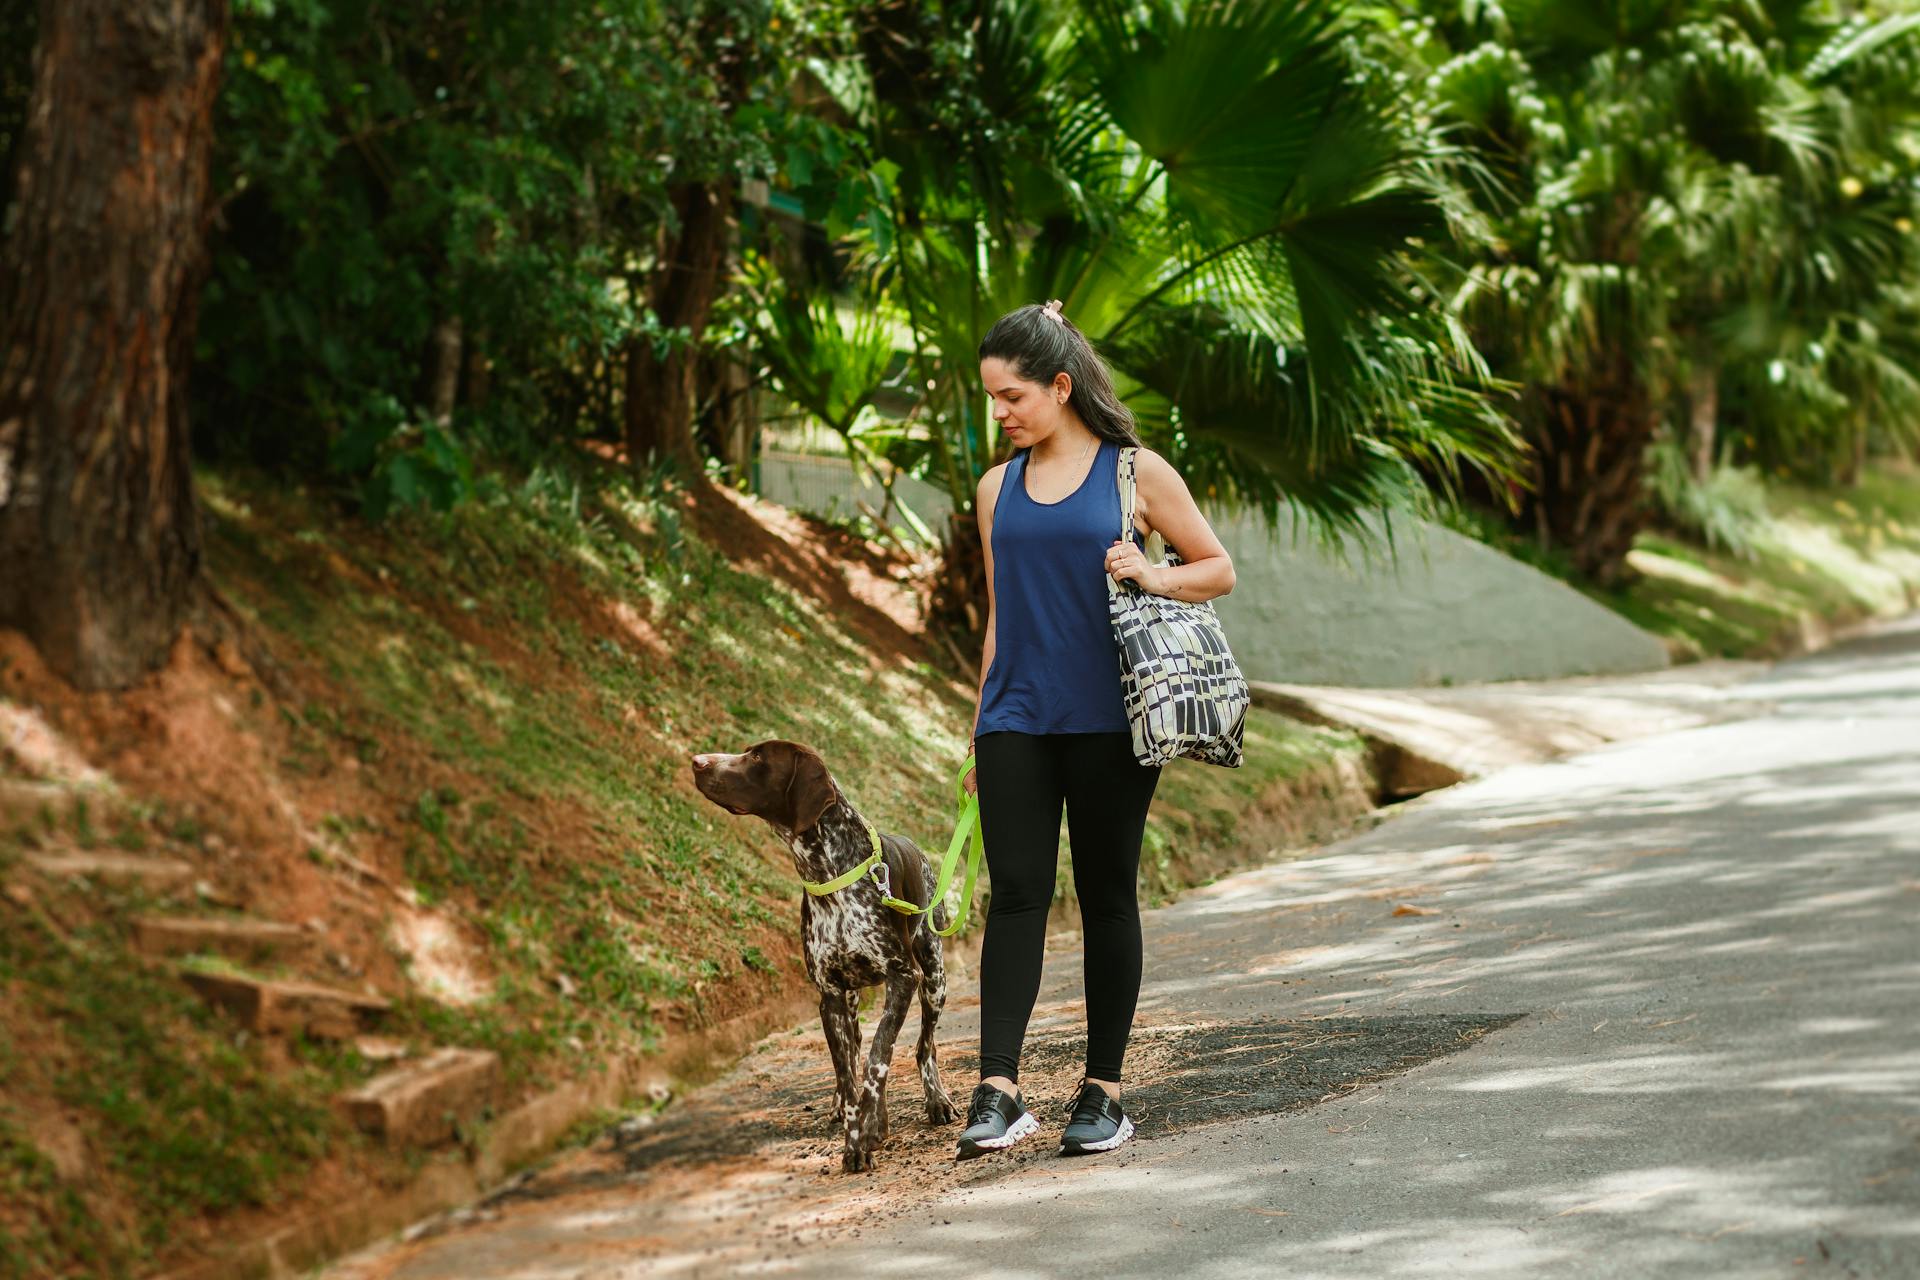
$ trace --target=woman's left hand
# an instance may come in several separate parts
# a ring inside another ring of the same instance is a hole
[[[1148,564],[1141,549],[1130,542],[1116,540],[1106,553],[1105,570],[1118,582],[1133,580],[1141,589],[1153,594],[1165,594],[1161,589],[1161,569]]]

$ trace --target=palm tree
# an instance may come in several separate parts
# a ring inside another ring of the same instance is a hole
[[[1150,444],[1168,454],[1211,502],[1259,510],[1271,525],[1286,511],[1318,533],[1370,535],[1369,512],[1427,509],[1464,467],[1501,477],[1514,475],[1516,438],[1487,395],[1494,385],[1423,271],[1451,234],[1443,190],[1430,177],[1440,143],[1408,118],[1400,86],[1362,51],[1361,31],[1332,0],[1068,5],[1047,0],[984,0],[945,7],[886,2],[858,7],[858,46],[834,82],[894,177],[861,242],[856,267],[905,312],[915,338],[915,385],[926,388],[919,416],[932,427],[938,470],[955,503],[942,611],[977,628],[984,599],[969,511],[975,480],[1006,446],[987,435],[973,350],[995,316],[1052,295],[1108,355]]]
[[[1579,573],[1603,584],[1621,576],[1635,534],[1648,516],[1642,472],[1648,443],[1684,418],[1697,471],[1713,462],[1722,375],[1729,363],[1771,363],[1912,272],[1882,229],[1899,221],[1884,208],[1877,224],[1850,206],[1843,175],[1865,150],[1883,155],[1899,97],[1913,89],[1887,70],[1914,30],[1913,17],[1839,25],[1818,4],[1781,0],[1760,6],[1708,0],[1509,0],[1508,4],[1423,3],[1401,32],[1409,58],[1424,70],[1429,111],[1477,164],[1457,174],[1458,188],[1494,229],[1459,291],[1459,302],[1494,370],[1526,385],[1517,414],[1535,459],[1523,515],[1541,542],[1563,549]]]

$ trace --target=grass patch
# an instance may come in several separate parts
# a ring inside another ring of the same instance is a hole
[[[372,531],[300,495],[275,495],[271,522],[263,480],[232,472],[206,476],[216,570],[264,627],[296,641],[341,687],[340,706],[311,701],[288,727],[312,743],[293,756],[372,755],[404,807],[399,833],[406,876],[424,905],[458,912],[476,925],[500,970],[486,1009],[427,1015],[437,1033],[500,1048],[511,1077],[575,1043],[598,1048],[655,1042],[667,1017],[696,1024],[739,1003],[726,989],[779,982],[789,956],[794,872],[764,825],[723,815],[691,791],[686,760],[692,750],[738,750],[762,738],[791,737],[819,748],[861,808],[880,823],[931,842],[949,815],[947,761],[957,756],[972,709],[926,669],[876,656],[846,620],[696,538],[671,483],[608,472],[570,478],[554,472],[491,487],[482,501],[445,517],[405,517]],[[327,831],[345,849],[368,838],[343,818]]]
[[[170,972],[126,951],[123,941],[126,904],[87,890],[95,919],[60,936],[48,932],[45,915],[10,914],[0,930],[0,983],[8,992],[7,1037],[31,1036],[39,1101],[75,1118],[91,1157],[87,1176],[78,1184],[67,1183],[25,1135],[24,1119],[0,1109],[0,1179],[17,1220],[0,1255],[1,1274],[130,1274],[162,1255],[182,1221],[265,1204],[342,1136],[323,1100],[353,1075],[349,1064],[285,1066],[268,1062],[260,1044],[235,1035],[232,1024],[190,995]],[[123,1206],[116,1220],[102,1221],[93,1210],[102,1202]],[[8,1107],[21,1105],[20,1095],[10,1087]],[[20,1045],[2,1055],[19,1063]]]
[[[952,779],[974,711],[972,693],[906,651],[875,648],[894,623],[857,618],[699,538],[683,497],[664,479],[551,471],[484,485],[480,501],[444,517],[410,514],[373,529],[314,495],[244,471],[200,471],[209,572],[277,666],[273,699],[234,697],[230,714],[271,743],[260,784],[308,802],[308,819],[278,849],[238,840],[203,797],[164,797],[120,827],[81,812],[57,831],[43,823],[22,838],[184,856],[213,882],[245,875],[264,891],[211,897],[251,913],[305,919],[333,894],[356,906],[319,914],[326,949],[291,975],[333,984],[343,970],[393,991],[411,958],[380,928],[410,911],[436,914],[435,934],[478,950],[478,998],[455,1004],[401,992],[383,1030],[418,1049],[454,1044],[498,1051],[511,1101],[792,992],[804,982],[794,931],[799,885],[786,852],[762,823],[718,811],[692,789],[688,754],[789,737],[819,748],[852,801],[881,828],[906,834],[937,855],[952,832]],[[0,1108],[0,1266],[16,1274],[131,1274],[180,1259],[210,1220],[298,1197],[303,1172],[335,1157],[367,1177],[404,1176],[409,1156],[390,1162],[339,1123],[329,1099],[376,1069],[348,1045],[252,1039],[189,993],[174,969],[129,953],[125,941],[134,912],[182,907],[132,890],[63,887],[28,907],[0,898],[0,1030],[35,1045],[33,1079],[18,1076],[0,1036],[0,1069],[11,1077]],[[1155,902],[1269,848],[1268,812],[1363,747],[1349,735],[1300,726],[1256,708],[1249,721],[1246,767],[1232,772],[1180,761],[1163,773],[1143,854],[1143,896]],[[100,1169],[85,1188],[68,1188],[11,1104],[70,1108]],[[230,961],[195,955],[186,964],[231,971]]]
[[[1796,651],[1826,626],[1904,612],[1920,599],[1920,469],[1891,459],[1869,469],[1857,488],[1823,491],[1778,480],[1766,485],[1764,514],[1744,516],[1739,547],[1707,547],[1665,531],[1643,531],[1627,559],[1635,579],[1619,588],[1599,589],[1578,579],[1562,556],[1541,552],[1530,540],[1482,520],[1465,520],[1463,530],[1561,579],[1665,641],[1676,658],[1770,657]]]
[[[1302,782],[1331,794],[1333,770],[1344,759],[1357,763],[1366,757],[1365,741],[1350,731],[1305,725],[1258,706],[1248,710],[1243,766],[1235,771],[1181,759],[1164,768],[1150,813],[1142,849],[1141,886],[1143,904],[1157,905],[1226,869],[1262,861],[1273,850],[1247,846],[1250,825],[1294,806]]]
[[[96,1271],[104,1261],[98,1226],[78,1190],[58,1177],[53,1163],[25,1135],[12,1116],[0,1110],[0,1279],[23,1280],[67,1273],[75,1265]]]
[[[1767,517],[1751,530],[1747,555],[1698,547],[1658,533],[1642,535],[1628,561],[1641,577],[1622,590],[1595,596],[1690,656],[1773,656],[1799,648],[1803,637],[1823,623],[1839,623],[1905,611],[1920,592],[1920,475],[1907,467],[1885,466],[1869,472],[1856,489],[1835,492],[1776,482],[1767,489]]]

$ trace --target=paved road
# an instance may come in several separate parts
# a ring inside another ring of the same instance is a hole
[[[867,1182],[822,1173],[824,1146],[761,1177],[811,1186],[814,1227],[745,1250],[661,1249],[663,1184],[602,1185],[590,1205],[566,1195],[345,1275],[603,1277],[674,1274],[1235,1277],[1920,1277],[1920,619],[1816,656],[1779,666],[1736,691],[1774,704],[1762,716],[1619,744],[1555,763],[1524,766],[1420,799],[1394,820],[1306,859],[1231,878],[1150,916],[1142,1025],[1323,1018],[1340,1027],[1521,1014],[1451,1053],[1320,1104],[1177,1129],[1100,1161],[1034,1156],[923,1187],[889,1215]],[[791,1201],[733,1217],[712,1197],[687,1199],[679,1220],[710,1219],[749,1237]],[[1050,957],[1046,1002],[1078,993],[1072,951]],[[594,1232],[646,1217],[645,1253]],[[897,1124],[892,1152],[951,1140]],[[1074,1023],[1076,1008],[1057,1002],[1039,1026]]]

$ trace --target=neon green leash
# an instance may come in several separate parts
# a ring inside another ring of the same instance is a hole
[[[929,902],[925,907],[893,896],[879,834],[870,823],[865,824],[874,851],[854,867],[824,883],[801,882],[810,895],[823,896],[844,889],[871,873],[886,905],[905,914],[926,914],[945,899],[956,873],[962,848],[968,847],[967,864],[959,909],[946,928],[934,928],[936,935],[946,937],[957,933],[969,916],[979,865],[983,855],[977,795],[965,792],[964,781],[975,765],[975,758],[969,754],[956,777],[957,824]]]

